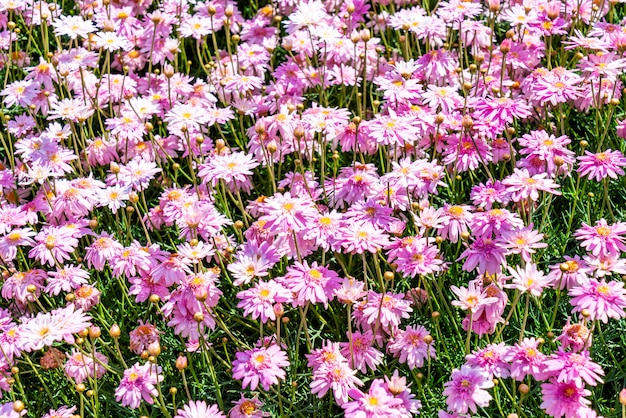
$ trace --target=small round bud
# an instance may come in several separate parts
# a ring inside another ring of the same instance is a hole
[[[619,394],[619,401],[621,405],[626,406],[626,388],[625,388],[621,390]]]
[[[68,302],[73,302],[75,300],[76,296],[73,294],[68,294],[65,296],[65,300]]]
[[[86,389],[86,387],[83,383],[75,385],[75,390],[80,393],[84,392]]]
[[[432,319],[436,320],[440,317],[440,313],[437,311],[433,311],[431,314]]]
[[[199,243],[198,239],[194,238],[192,239],[191,239],[189,243],[191,247],[196,247]]]
[[[551,340],[554,339],[555,335],[552,331],[548,331],[550,332],[547,332],[546,337]]]
[[[147,350],[150,355],[156,357],[161,354],[161,347],[159,342],[158,340],[151,343],[150,343]]]
[[[558,155],[554,157],[554,162],[555,166],[560,167],[564,165],[565,163],[565,161],[563,157]]]
[[[31,284],[32,285],[28,285],[26,289],[28,293],[32,293],[31,294],[36,292],[37,288],[36,286]]]
[[[386,271],[384,274],[384,279],[388,281],[390,281],[394,279],[394,273],[391,271]]]
[[[507,418],[519,418],[518,414],[514,413],[511,413],[507,415]]]
[[[473,126],[473,121],[471,117],[467,115],[462,118],[462,126],[467,130],[471,129]]]
[[[176,359],[175,367],[180,371],[181,371],[187,368],[188,364],[188,362],[187,357],[180,355],[182,356],[178,356],[177,361]]]
[[[440,124],[444,122],[445,118],[443,114],[439,113],[441,114],[437,114],[435,118],[435,122],[436,124]]]
[[[357,116],[355,116],[354,118],[353,116],[352,122],[357,125],[359,125],[360,124],[362,120],[361,117]]]
[[[84,338],[88,336],[89,334],[89,330],[88,328],[84,328],[77,334],[81,337]]]
[[[561,263],[559,267],[562,273],[563,271],[564,273],[569,271],[569,264],[567,263]]]
[[[470,235],[471,234],[467,231],[464,231],[460,234],[461,238],[461,239],[465,240],[469,239]]]
[[[85,394],[88,397],[92,397],[94,395],[94,391],[90,389],[86,391]]]
[[[141,352],[140,357],[140,358],[144,360],[148,359],[149,355],[149,353],[145,350]]]
[[[130,192],[129,195],[129,201],[132,203],[137,203],[139,201],[139,197],[137,193],[135,192]]]
[[[508,162],[509,161],[511,160],[511,154],[507,153],[506,152],[503,156],[503,160]]]
[[[462,179],[461,175],[457,174],[455,177],[456,182],[457,181],[461,181]]]
[[[273,305],[273,310],[277,318],[279,318],[283,316],[284,314],[284,307],[282,303],[277,303]]]
[[[161,302],[160,301],[160,299],[159,295],[153,294],[151,296],[150,294],[149,301],[154,304]]]
[[[16,375],[19,374],[20,370],[18,367],[14,366],[11,369],[11,373],[12,375]]]
[[[202,312],[196,312],[195,314],[194,312],[193,318],[195,321],[199,323],[204,321],[204,316]]]
[[[94,326],[93,326],[89,328],[89,337],[92,339],[96,339],[100,337],[101,335],[101,331],[100,327]]]
[[[423,373],[419,372],[418,372],[416,376],[418,378],[416,379],[422,380],[424,377]]]
[[[428,345],[430,345],[433,341],[433,339],[431,335],[427,335],[423,337],[423,341]]]
[[[584,318],[589,318],[591,315],[591,311],[587,309],[583,309],[581,313]]]
[[[169,392],[172,395],[176,395],[178,390],[177,389],[176,387],[170,387]]]
[[[436,236],[435,239],[435,243],[439,245],[440,244],[443,242],[443,238],[440,236]]]
[[[595,194],[592,192],[588,192],[588,197],[590,198],[594,198]]]
[[[19,400],[15,400],[17,401],[14,401],[12,407],[13,411],[17,413],[21,413],[25,408],[25,406],[23,402]]]
[[[120,328],[117,324],[113,324],[109,330],[109,335],[110,337],[115,339],[120,337],[121,333],[121,329]]]
[[[582,148],[587,148],[589,145],[589,143],[585,140],[581,140],[579,143]]]
[[[149,355],[147,359],[148,361],[149,362],[155,364],[157,362],[157,358],[155,356]]]
[[[523,395],[525,395],[529,393],[530,389],[528,385],[524,384],[520,384],[518,387],[519,392]]]
[[[98,224],[98,220],[94,218],[89,221],[89,226],[92,230],[93,229],[97,228]]]
[[[110,170],[112,174],[117,174],[120,172],[120,168],[118,164],[115,162],[111,162],[110,165]]]

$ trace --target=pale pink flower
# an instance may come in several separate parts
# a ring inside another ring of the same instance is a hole
[[[265,391],[269,391],[271,386],[279,383],[279,380],[284,380],[286,376],[284,368],[290,365],[287,355],[278,345],[273,344],[268,347],[261,347],[235,353],[236,358],[233,362],[233,366],[232,371],[234,379],[242,380],[242,386],[244,389],[249,386],[250,390],[255,390],[260,383]]]
[[[487,407],[493,397],[485,390],[491,388],[495,385],[487,373],[479,369],[474,369],[464,364],[460,369],[455,369],[451,375],[451,380],[445,383],[445,388],[443,394],[446,398],[446,402],[449,410],[459,413],[466,413],[471,410],[473,414],[477,412],[477,407]]]

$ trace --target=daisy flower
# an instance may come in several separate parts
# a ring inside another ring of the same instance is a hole
[[[386,349],[398,359],[400,363],[406,363],[411,370],[424,366],[424,361],[429,358],[436,358],[434,346],[425,342],[426,337],[430,337],[429,333],[423,326],[419,325],[412,326],[410,325],[404,330],[399,330],[392,338]]]
[[[594,256],[607,255],[619,256],[621,252],[626,251],[626,236],[626,223],[622,222],[618,222],[614,224],[609,225],[605,219],[601,219],[596,222],[595,226],[591,226],[583,222],[581,228],[574,233],[575,238],[582,241],[581,246],[592,253]]]
[[[345,404],[349,399],[348,393],[358,386],[362,386],[363,382],[355,376],[357,372],[348,366],[348,361],[339,354],[342,361],[328,361],[314,368],[313,373],[313,378],[310,385],[312,394],[316,394],[320,398],[324,397],[328,391],[332,389],[334,398],[339,405]]]
[[[623,282],[613,281],[608,282],[604,279],[599,281],[592,277],[588,282],[570,289],[568,293],[571,296],[570,303],[574,307],[572,312],[582,312],[584,309],[590,311],[590,320],[599,320],[604,323],[608,323],[608,318],[618,319],[626,317],[626,292]]]
[[[207,405],[207,403],[203,401],[190,401],[181,408],[177,410],[177,414],[173,418],[227,418],[219,409],[217,405]]]
[[[372,383],[367,394],[357,389],[350,390],[349,394],[354,400],[341,405],[344,410],[344,416],[347,418],[376,418],[380,417],[399,418],[403,416],[400,410],[404,403],[403,400],[395,397],[389,392],[383,379],[375,379]]]
[[[271,386],[277,384],[279,380],[284,380],[286,375],[284,368],[290,365],[287,355],[278,345],[273,344],[268,347],[261,347],[235,353],[236,358],[233,362],[232,372],[234,379],[242,380],[242,388],[250,387],[250,390],[255,390],[261,384],[265,391],[269,391]]]
[[[236,297],[241,300],[236,307],[244,309],[244,315],[251,315],[253,319],[261,318],[261,322],[265,323],[269,320],[276,321],[276,315],[274,309],[274,305],[278,303],[287,303],[292,301],[292,292],[287,289],[281,284],[275,281],[258,281],[252,288],[237,293]]]
[[[445,388],[443,394],[446,398],[446,402],[449,410],[459,413],[466,413],[471,410],[473,414],[477,412],[477,407],[484,407],[488,406],[492,396],[485,390],[491,388],[495,385],[487,373],[479,369],[474,369],[464,364],[460,369],[455,369],[451,375],[451,380],[445,383]]]
[[[154,403],[154,398],[158,396],[158,392],[155,385],[164,379],[161,373],[162,370],[160,366],[149,363],[142,365],[137,363],[130,368],[125,370],[122,378],[115,392],[116,401],[121,403],[121,405],[132,409],[136,409],[140,406],[142,399],[151,405]]]
[[[513,283],[504,285],[504,287],[518,290],[523,293],[527,292],[536,297],[540,296],[544,288],[551,285],[551,279],[549,276],[545,276],[543,272],[537,270],[537,266],[532,263],[527,263],[523,269],[519,266],[513,268],[509,267],[509,271],[513,279]]]
[[[516,202],[530,198],[533,201],[537,201],[539,197],[539,191],[542,191],[553,194],[558,195],[562,194],[554,189],[561,187],[556,183],[547,177],[547,173],[538,174],[531,177],[527,169],[521,169],[515,168],[514,173],[503,180],[502,183],[506,187],[508,192],[511,193],[511,199]]]
[[[613,151],[610,149],[594,154],[588,151],[585,151],[585,155],[578,157],[579,165],[577,170],[580,176],[586,177],[591,180],[595,180],[599,182],[608,177],[615,179],[624,175],[624,171],[622,167],[626,166],[626,158],[619,150]]]
[[[509,231],[504,231],[498,240],[508,249],[510,254],[520,254],[523,260],[528,263],[532,262],[531,254],[535,254],[535,249],[547,248],[548,244],[541,242],[544,236],[533,229],[533,224],[531,224],[525,228]]]
[[[558,352],[552,354],[550,359],[546,360],[546,372],[550,373],[555,377],[558,382],[576,382],[580,388],[587,384],[591,386],[595,386],[599,383],[603,383],[601,376],[605,374],[600,366],[591,360],[589,352],[585,350],[579,353],[571,351],[566,351],[560,346]]]
[[[545,367],[545,363],[547,356],[539,351],[539,347],[540,341],[534,338],[524,338],[523,341],[508,349],[503,358],[506,361],[511,363],[510,376],[518,381],[522,381],[528,374],[537,380],[542,380],[546,377]]]
[[[258,399],[258,395],[256,395],[252,398],[248,398],[241,394],[241,398],[237,401],[233,401],[234,406],[231,409],[228,414],[229,418],[262,418],[269,417],[270,414],[261,410],[264,405],[264,403]]]
[[[342,349],[341,352],[350,362],[351,367],[361,371],[361,373],[366,374],[368,367],[373,371],[377,370],[377,365],[383,362],[383,353],[373,347],[374,339],[374,335],[370,330],[363,333],[355,331],[352,334],[348,334],[349,342],[341,342],[340,345]]]
[[[540,406],[546,413],[553,417],[563,417],[568,418],[587,417],[589,416],[591,401],[584,397],[591,396],[591,392],[583,387],[580,387],[575,381],[565,382],[552,381],[541,385],[542,397],[542,402]]]

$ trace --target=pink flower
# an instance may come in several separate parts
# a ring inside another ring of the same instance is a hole
[[[549,276],[545,276],[542,271],[538,271],[536,265],[532,263],[527,263],[523,269],[518,266],[514,268],[508,268],[513,278],[513,283],[505,285],[504,287],[518,290],[523,293],[527,292],[536,297],[540,296],[544,288],[550,286],[551,280]]]
[[[528,374],[537,380],[541,380],[545,378],[546,374],[545,369],[545,361],[548,357],[540,352],[538,348],[540,341],[534,338],[525,338],[521,343],[509,348],[507,352],[504,356],[504,360],[511,363],[510,376],[518,381],[522,381]]]
[[[463,266],[463,270],[472,272],[477,266],[480,274],[488,273],[492,275],[500,273],[503,265],[506,265],[506,257],[505,259],[506,250],[501,244],[491,239],[476,238],[469,248],[462,253],[459,260],[467,257]]]
[[[471,367],[486,371],[491,376],[498,378],[507,378],[509,375],[509,364],[502,359],[506,353],[507,349],[504,343],[498,344],[490,344],[483,348],[475,351],[472,353],[466,356],[466,364]]]
[[[562,417],[571,418],[588,417],[589,407],[591,403],[585,396],[590,396],[591,392],[583,387],[579,387],[575,382],[557,382],[553,381],[550,383],[545,383],[541,385],[543,400],[540,407],[545,410],[548,415],[558,418]]]
[[[537,201],[539,198],[539,191],[542,191],[553,194],[558,195],[562,194],[554,189],[561,187],[558,184],[551,180],[546,178],[548,174],[544,173],[530,176],[528,170],[515,168],[513,174],[503,180],[502,184],[506,186],[509,193],[511,193],[511,197],[513,201],[517,202],[521,200],[531,199],[533,201]]]
[[[414,326],[409,326],[404,330],[399,330],[393,337],[387,347],[387,350],[396,357],[398,357],[400,363],[406,363],[411,370],[417,367],[423,367],[425,359],[432,358],[436,358],[435,349],[432,343],[426,343],[425,339],[430,336],[429,332],[423,326],[418,325]]]
[[[624,242],[626,238],[622,235],[626,234],[626,223],[620,222],[610,225],[603,218],[596,222],[595,226],[591,226],[583,222],[583,226],[573,234],[577,239],[582,241],[581,246],[591,252],[594,256],[605,255],[612,255],[619,256],[621,252],[626,251],[626,246]]]
[[[468,282],[468,288],[452,286],[450,288],[452,291],[459,299],[451,302],[452,305],[459,307],[464,310],[468,310],[477,317],[481,313],[484,306],[498,301],[497,297],[491,297],[484,291],[477,286],[477,282],[475,280]]]
[[[284,194],[276,194],[272,197],[265,199],[262,205],[262,209],[265,215],[259,219],[266,222],[265,227],[268,231],[276,233],[285,233],[298,232],[306,229],[308,223],[317,217],[318,213],[311,199],[307,197],[293,197],[289,191]]]
[[[588,351],[583,351],[579,353],[567,351],[560,347],[558,352],[552,354],[550,359],[545,362],[546,366],[545,371],[555,377],[558,382],[574,382],[580,387],[584,387],[585,383],[595,387],[598,383],[603,383],[601,376],[604,375],[603,369],[596,363],[592,361]]]
[[[100,353],[95,352],[96,361],[91,354],[84,354],[79,352],[75,349],[72,349],[71,353],[66,354],[68,358],[64,365],[64,369],[67,375],[74,380],[76,384],[80,384],[90,378],[100,379],[106,373],[106,369],[103,365],[108,365],[108,358]]]
[[[178,409],[176,414],[173,418],[224,418],[226,417],[219,409],[217,405],[207,405],[207,403],[203,401],[190,401],[188,404],[184,405],[182,409]]]
[[[609,148],[608,150],[595,154],[585,151],[585,155],[577,158],[579,162],[578,172],[580,176],[585,176],[590,180],[594,179],[599,182],[608,177],[616,179],[620,176],[624,175],[624,171],[622,167],[626,166],[626,157],[619,151],[611,151]]]
[[[565,289],[570,289],[575,286],[577,286],[588,280],[587,271],[587,263],[578,256],[571,257],[565,256],[565,262],[560,264],[555,264],[550,266],[550,272],[548,275],[551,279],[552,285],[554,288]],[[561,266],[566,266],[567,268],[564,272]]]
[[[394,329],[398,327],[402,318],[409,318],[409,314],[412,310],[409,302],[404,299],[404,294],[396,294],[388,292],[384,295],[371,291],[368,293],[368,301],[363,310],[363,318],[368,325],[375,326],[380,325],[386,330]]]
[[[581,312],[585,309],[589,311],[591,320],[600,320],[604,323],[608,323],[608,318],[620,319],[626,316],[626,292],[623,282],[611,281],[607,282],[604,278],[600,281],[592,277],[588,282],[576,287],[571,288],[568,293],[573,298],[569,301],[574,307],[572,312]]]
[[[244,315],[251,315],[253,320],[260,317],[262,322],[265,323],[269,320],[276,321],[276,315],[273,307],[277,303],[286,303],[292,301],[292,293],[281,284],[275,281],[259,281],[253,288],[237,293],[236,297],[241,300],[236,307],[244,309]]]
[[[535,254],[535,249],[546,248],[549,244],[540,242],[544,236],[533,229],[533,224],[521,229],[509,231],[504,231],[499,239],[509,251],[510,254],[520,254],[523,260],[528,263],[532,262],[531,254]]]
[[[469,409],[475,414],[477,410],[477,406],[484,407],[488,406],[492,396],[485,390],[494,386],[493,382],[485,371],[472,368],[464,364],[460,369],[455,369],[452,373],[451,380],[445,383],[445,388],[443,394],[446,398],[446,402],[449,410],[459,413],[467,413]]]
[[[244,389],[249,386],[250,390],[255,390],[260,383],[264,390],[268,391],[272,385],[278,384],[279,379],[284,380],[286,375],[283,368],[288,367],[290,363],[285,352],[277,344],[273,344],[268,347],[261,347],[236,353],[232,371],[234,379],[242,380],[242,386]]]
[[[461,205],[446,205],[443,207],[440,221],[443,225],[439,233],[443,239],[448,239],[453,243],[457,242],[461,234],[468,231],[468,222],[472,219],[471,206]]]
[[[560,341],[564,349],[570,348],[575,351],[581,351],[585,349],[589,349],[591,347],[593,340],[592,336],[584,321],[572,324],[570,322],[570,318],[568,318],[563,328],[562,333],[556,340]]]
[[[53,267],[57,262],[62,263],[66,260],[70,260],[70,254],[73,253],[78,245],[78,240],[73,235],[73,231],[70,231],[68,228],[56,226],[47,226],[42,229],[35,238],[37,244],[29,251],[28,256],[33,258],[43,264],[47,264]]]
[[[357,331],[353,331],[352,334],[348,334],[349,342],[342,342],[340,343],[342,355],[348,360],[352,368],[359,370],[366,375],[368,366],[373,371],[377,370],[377,365],[381,364],[383,360],[383,354],[373,346],[374,338],[372,331],[367,331],[363,333]]]
[[[270,414],[261,410],[264,405],[264,403],[258,399],[258,395],[256,395],[252,398],[247,398],[241,393],[241,398],[237,401],[233,401],[234,407],[229,411],[228,418],[262,418],[269,417]]]
[[[385,381],[382,379],[374,379],[367,394],[357,389],[350,390],[349,395],[355,401],[347,402],[341,405],[344,410],[344,416],[347,418],[404,418],[399,408],[404,402],[400,399],[395,397],[387,390]]]
[[[319,266],[317,262],[313,262],[310,267],[306,260],[301,263],[296,261],[293,266],[288,267],[286,276],[276,280],[294,294],[294,306],[303,306],[309,302],[313,304],[322,303],[327,309],[329,300],[332,300],[334,293],[340,286],[339,277],[336,272],[325,267]]]
[[[328,391],[332,389],[335,400],[340,405],[344,405],[349,399],[347,394],[358,386],[362,386],[363,382],[355,376],[356,370],[351,369],[346,358],[342,358],[338,361],[328,361],[315,368],[313,372],[313,379],[310,385],[312,394],[316,394],[321,399]]]
[[[362,254],[368,252],[375,254],[379,249],[384,248],[390,244],[389,238],[382,229],[376,227],[370,223],[362,222],[353,222],[340,229],[338,240],[347,253],[353,253]]]
[[[154,397],[158,396],[158,392],[155,385],[163,380],[160,366],[149,363],[142,365],[137,363],[129,369],[126,369],[118,387],[115,392],[116,399],[122,406],[126,406],[132,409],[138,409],[143,398],[150,405],[154,403]]]

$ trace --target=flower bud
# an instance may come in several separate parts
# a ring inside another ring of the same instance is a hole
[[[178,357],[176,361],[175,366],[179,371],[181,371],[187,368],[188,364],[188,362],[187,357],[181,355],[181,356]]]

